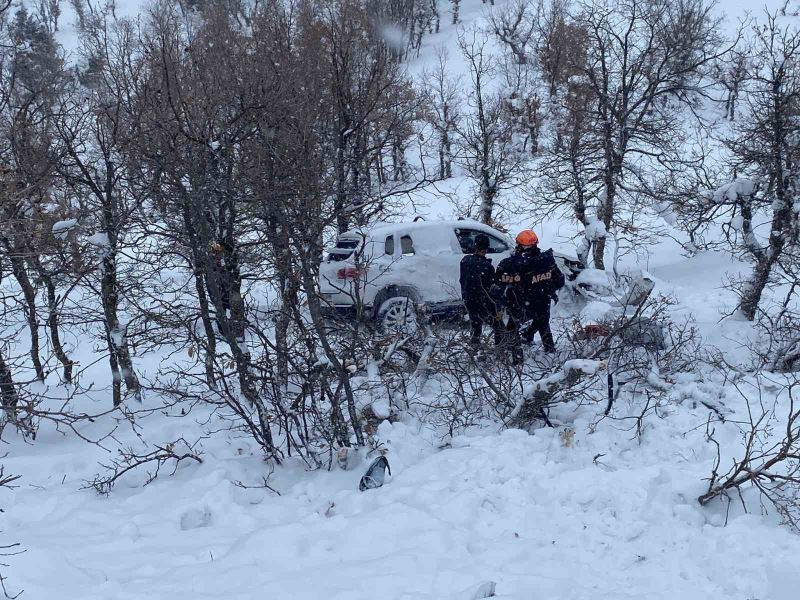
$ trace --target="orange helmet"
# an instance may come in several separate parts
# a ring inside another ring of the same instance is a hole
[[[527,230],[527,229],[520,232],[516,237],[516,243],[520,246],[524,247],[528,247],[537,246],[539,241],[537,235],[531,230]]]

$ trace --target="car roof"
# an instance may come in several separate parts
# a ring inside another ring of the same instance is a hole
[[[384,235],[389,235],[399,231],[408,232],[438,229],[474,228],[504,237],[508,237],[501,232],[494,229],[489,226],[472,219],[435,220],[429,221],[419,219],[418,221],[398,222],[381,222],[359,229],[348,230],[339,237],[354,237],[358,238],[364,235],[375,237],[380,237]]]

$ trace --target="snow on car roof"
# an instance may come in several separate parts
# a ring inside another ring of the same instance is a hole
[[[421,231],[428,229],[447,229],[452,228],[467,227],[479,229],[497,234],[502,234],[489,226],[472,219],[458,219],[456,220],[438,220],[430,221],[422,220],[402,222],[381,222],[363,228],[350,230],[342,234],[340,237],[360,237],[364,235],[370,235],[376,237],[393,233],[400,231],[405,232]]]

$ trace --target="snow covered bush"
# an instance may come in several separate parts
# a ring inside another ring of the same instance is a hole
[[[10,490],[14,487],[13,483],[20,477],[15,475],[6,474],[4,466],[0,464],[0,491]],[[0,543],[0,558],[9,556],[13,556],[21,552],[19,543],[14,543],[8,544]],[[0,590],[2,590],[4,597],[12,600],[18,597],[21,592],[14,595],[10,594],[6,587],[6,578],[0,570]],[[9,566],[0,560],[0,569]],[[0,507],[0,513],[4,512]]]
[[[717,454],[706,492],[698,498],[699,504],[706,505],[718,498],[725,498],[729,503],[735,500],[740,501],[746,509],[748,503],[755,503],[761,507],[772,506],[787,525],[800,533],[800,408],[795,401],[800,385],[800,380],[794,378],[784,382],[769,382],[757,377],[755,383],[746,390],[736,383],[736,389],[745,401],[747,408],[747,420],[739,423],[742,445],[732,459],[723,458],[723,449],[715,437],[716,431],[710,420],[707,430],[707,440],[716,446]],[[763,392],[765,387],[779,390],[772,399],[765,398]],[[727,471],[723,470],[730,461],[730,466]]]
[[[556,320],[555,331],[559,353],[555,356],[535,354],[521,366],[512,366],[508,348],[488,349],[477,357],[469,347],[463,335],[449,326],[432,327],[431,353],[427,360],[432,374],[424,379],[401,377],[402,385],[395,386],[409,410],[426,422],[437,425],[452,435],[473,426],[510,427],[529,427],[538,423],[550,424],[548,411],[559,404],[575,408],[582,405],[599,406],[599,414],[612,415],[613,403],[623,396],[634,405],[640,404],[652,412],[658,398],[668,403],[672,385],[677,377],[697,370],[700,364],[711,363],[713,356],[703,345],[691,321],[675,321],[670,316],[671,298],[654,297],[627,314],[608,310],[590,322],[577,319]]]

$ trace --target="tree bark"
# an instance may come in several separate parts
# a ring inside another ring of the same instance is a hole
[[[48,309],[48,326],[50,334],[50,338],[54,353],[63,367],[63,372],[64,382],[68,384],[72,384],[73,370],[74,365],[65,351],[60,338],[60,331],[58,305],[58,299],[55,285],[50,275],[46,273],[37,260],[34,263],[37,269],[37,273],[44,283],[47,295]]]
[[[481,193],[480,221],[487,225],[492,225],[493,221],[493,213],[497,191],[494,187],[485,183]]]
[[[14,413],[18,403],[18,396],[11,371],[6,362],[2,352],[0,349],[0,401],[2,401],[2,405],[11,418],[15,417]]]
[[[739,310],[747,320],[754,321],[760,301],[774,266],[782,255],[791,231],[793,217],[789,191],[786,186],[793,185],[791,181],[796,175],[792,173],[791,164],[787,164],[787,156],[784,150],[789,132],[786,121],[788,107],[784,105],[783,82],[781,72],[773,79],[771,101],[772,116],[770,125],[771,145],[771,170],[775,196],[772,206],[773,215],[771,220],[770,235],[766,250],[759,248],[749,222],[745,224],[749,230],[746,241],[757,263],[750,281],[743,290],[739,306]]]
[[[12,268],[12,272],[19,285],[22,290],[25,301],[26,309],[26,319],[29,327],[31,344],[30,353],[31,360],[38,380],[44,381],[45,375],[40,357],[40,349],[39,326],[36,302],[36,291],[30,281],[22,256],[15,255],[13,250],[9,250],[9,257]]]
[[[112,366],[112,375],[119,379],[120,374],[128,392],[133,393],[139,400],[141,392],[140,384],[134,370],[129,351],[126,334],[121,326],[118,316],[118,286],[116,264],[116,250],[110,247],[105,253],[102,259],[101,290],[101,299],[103,308],[109,351],[113,355]],[[114,362],[118,368],[118,372],[114,375]],[[119,403],[115,395],[115,406]]]

